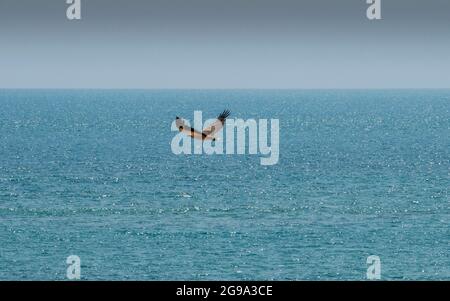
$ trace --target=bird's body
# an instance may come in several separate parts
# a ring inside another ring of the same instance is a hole
[[[195,139],[204,140],[211,140],[215,141],[216,139],[215,134],[220,131],[224,124],[226,119],[230,114],[230,110],[224,110],[217,118],[215,122],[200,132],[188,126],[184,122],[184,120],[177,116],[176,119],[176,125],[180,132],[182,132],[191,137]]]

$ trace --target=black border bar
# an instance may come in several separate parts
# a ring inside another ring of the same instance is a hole
[[[219,300],[229,298],[240,298],[245,297],[267,299],[294,297],[302,298],[309,296],[319,297],[329,295],[334,297],[355,295],[359,297],[365,297],[379,295],[381,299],[385,299],[384,290],[396,290],[404,297],[409,295],[415,297],[422,295],[429,298],[440,291],[444,293],[449,291],[450,286],[448,281],[35,281],[6,281],[0,283],[0,291],[3,295],[8,291],[16,296],[26,293],[34,296],[61,297],[69,293],[71,297],[85,298],[90,296],[93,291],[101,294],[105,293],[120,297],[128,298],[132,295],[138,294],[143,296],[147,296],[146,300],[154,298],[152,297],[201,300]],[[209,289],[208,298],[204,296],[205,291],[200,289]]]

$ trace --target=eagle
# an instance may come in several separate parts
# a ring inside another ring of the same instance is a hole
[[[207,127],[200,132],[186,125],[183,119],[177,116],[176,117],[176,125],[180,132],[182,132],[191,137],[195,139],[204,140],[209,140],[216,141],[215,135],[223,126],[225,122],[226,118],[230,116],[230,110],[224,110],[211,125]]]

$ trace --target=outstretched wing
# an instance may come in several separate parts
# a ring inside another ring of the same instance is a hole
[[[206,136],[206,135],[186,125],[183,119],[182,119],[177,116],[176,119],[176,125],[180,132],[182,132],[191,137],[194,138],[203,140]]]
[[[214,123],[207,127],[208,128],[203,129],[202,133],[207,136],[212,136],[216,134],[223,126],[227,117],[230,115],[230,111],[228,110],[224,110],[217,118],[217,119]]]

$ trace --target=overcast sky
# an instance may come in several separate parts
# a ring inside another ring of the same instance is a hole
[[[82,0],[82,21],[67,21],[65,0],[0,0],[0,87],[5,88],[450,88],[450,0],[382,0],[382,21],[370,21],[366,18],[367,0],[97,0]]]

